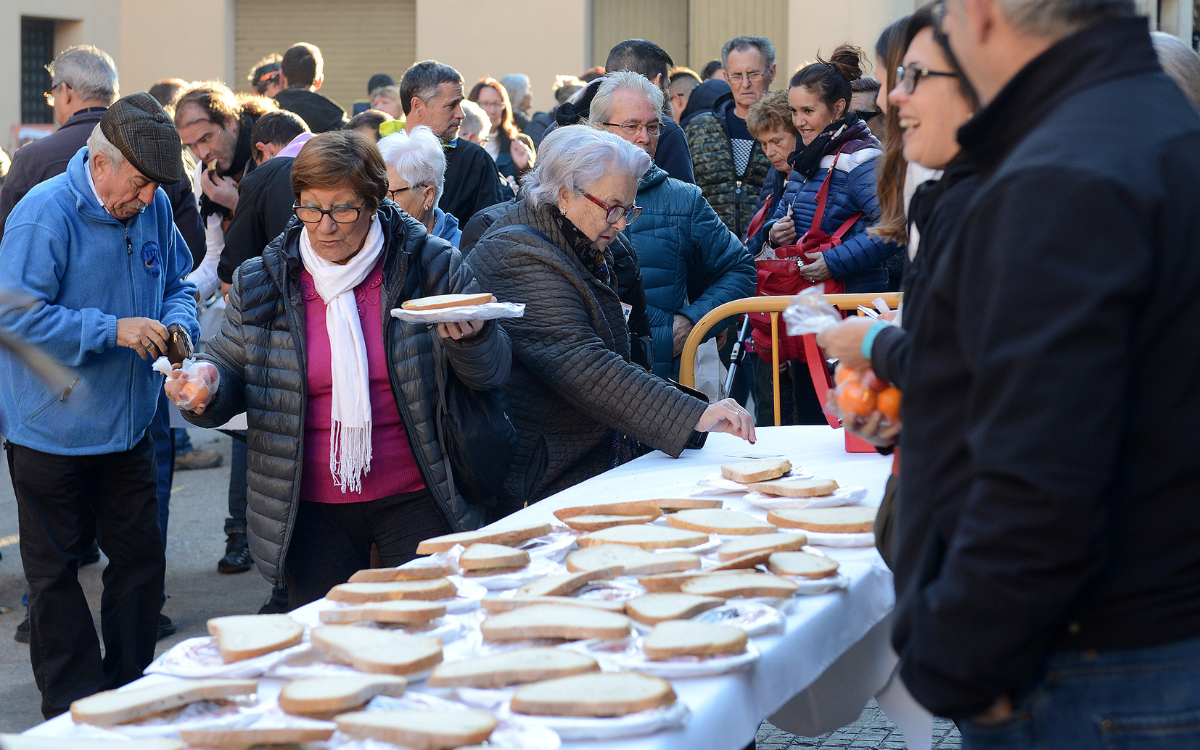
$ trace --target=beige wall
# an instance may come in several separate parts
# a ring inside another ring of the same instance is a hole
[[[818,52],[827,58],[835,47],[844,42],[855,44],[867,52],[871,65],[866,72],[873,77],[878,77],[878,72],[873,69],[875,43],[882,30],[901,15],[912,12],[920,0],[839,0],[833,3],[826,0],[790,0],[788,20],[788,57],[786,67],[781,64],[777,81],[783,86],[797,68],[808,62],[814,61]]]

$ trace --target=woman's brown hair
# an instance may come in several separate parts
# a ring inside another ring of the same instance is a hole
[[[512,107],[506,89],[496,80],[490,77],[484,77],[475,84],[466,98],[476,104],[483,88],[488,87],[492,88],[502,100],[503,108],[499,128],[500,143],[501,151],[506,151],[510,142],[518,138],[519,132],[513,121]]]
[[[878,158],[876,195],[881,209],[881,217],[877,224],[868,230],[868,234],[902,245],[907,245],[907,226],[903,198],[903,190],[906,168],[903,152],[902,132],[899,123],[898,109],[888,104],[884,114],[883,155]],[[883,61],[886,70],[880,72],[880,82],[888,93],[896,86],[895,72],[908,46],[903,43],[903,36],[910,17],[906,15],[885,28],[878,39],[875,50],[877,59]]]
[[[374,141],[358,131],[338,130],[319,134],[310,139],[296,157],[291,168],[291,184],[297,202],[302,191],[313,188],[328,189],[346,186],[364,200],[364,208],[370,212],[376,211],[387,192],[388,180],[386,165]]]
[[[828,61],[822,60],[818,54],[818,61],[810,64],[798,70],[789,81],[789,87],[803,86],[811,91],[833,112],[838,101],[845,101],[843,116],[849,109],[852,96],[851,82],[863,77],[864,52],[858,47],[844,43],[836,48]]]
[[[756,104],[752,105],[747,113],[746,122],[747,128],[755,139],[767,132],[774,130],[781,130],[795,134],[796,130],[791,118],[786,89],[766,93]]]

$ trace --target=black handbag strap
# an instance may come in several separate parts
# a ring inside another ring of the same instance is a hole
[[[456,493],[456,488],[453,476],[452,461],[448,450],[448,442],[445,432],[445,420],[448,413],[448,406],[446,394],[449,363],[439,337],[435,324],[429,327],[435,363],[435,380],[438,391],[438,402],[435,411],[435,427],[441,450],[450,491],[451,499]]]

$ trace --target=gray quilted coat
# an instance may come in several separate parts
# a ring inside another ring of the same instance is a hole
[[[298,503],[302,497],[303,436],[306,404],[305,313],[300,289],[299,222],[295,220],[265,250],[262,256],[245,262],[235,274],[222,329],[202,358],[215,364],[221,376],[216,398],[203,415],[184,414],[197,427],[215,427],[244,411],[248,422],[248,500],[247,519],[250,550],[264,578],[280,584]],[[398,209],[393,202],[385,201],[376,213],[385,231],[384,296],[382,307],[392,390],[423,479],[447,526],[454,531],[477,528],[482,522],[482,511],[450,491],[434,420],[437,398],[431,335],[426,326],[405,323],[390,317],[389,312],[407,298],[479,291],[471,268],[446,241],[429,236],[424,227]],[[470,388],[485,389],[503,386],[509,376],[511,353],[507,335],[492,321],[478,335],[465,341],[442,340],[444,349],[457,377]]]
[[[512,374],[507,388],[518,438],[517,452],[503,494],[503,503],[510,508],[539,500],[606,470],[615,429],[649,446],[678,457],[707,405],[683,393],[630,361],[630,337],[616,292],[589,272],[571,248],[550,209],[536,210],[521,198],[493,223],[472,251],[471,262],[481,286],[501,300],[526,304],[524,317],[501,321],[513,346]],[[550,242],[514,227],[518,223],[534,227],[550,238]]]

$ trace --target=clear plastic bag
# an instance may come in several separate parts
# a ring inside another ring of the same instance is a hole
[[[788,335],[819,334],[839,324],[844,317],[831,305],[824,300],[823,287],[817,286],[807,288],[796,295],[783,313]]]
[[[208,404],[215,395],[219,384],[219,373],[216,367],[210,363],[191,359],[184,359],[178,372],[187,376],[187,380],[182,387],[178,398],[173,401],[180,410],[191,411],[199,406]],[[152,364],[152,369],[163,374],[170,381],[179,377],[166,357],[160,357]]]

